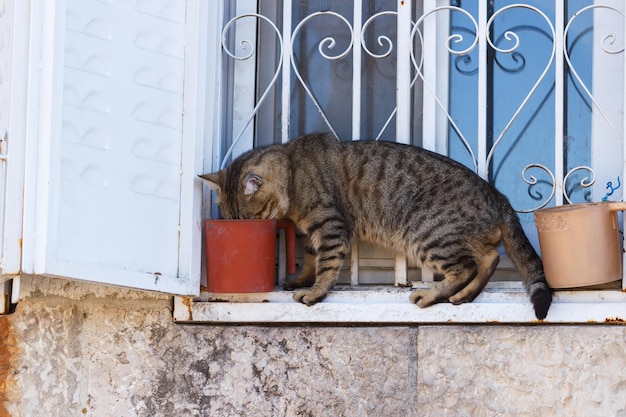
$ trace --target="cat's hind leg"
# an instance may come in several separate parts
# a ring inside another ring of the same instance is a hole
[[[451,303],[456,305],[473,301],[486,285],[495,271],[499,261],[499,252],[494,248],[489,252],[482,256],[478,262],[478,271],[474,279],[458,292],[450,297],[449,300]]]

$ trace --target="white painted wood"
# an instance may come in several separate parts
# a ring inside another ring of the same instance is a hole
[[[183,101],[183,109],[190,109],[183,112],[183,134],[181,150],[179,244],[177,277],[188,277],[185,292],[193,292],[200,286],[201,268],[203,221],[202,209],[203,205],[202,192],[203,182],[196,176],[203,173],[204,135],[209,126],[206,122],[206,107],[207,98],[204,93],[207,89],[207,65],[208,49],[205,41],[208,37],[209,8],[207,2],[197,1],[187,1],[185,37],[186,41],[184,75],[185,85]]]
[[[0,50],[0,128],[2,132],[2,147],[0,151],[0,178],[2,182],[2,193],[0,197],[0,220],[0,275],[4,277],[16,277],[21,271],[22,231],[25,151],[26,121],[28,58],[29,32],[29,7],[25,2],[6,1],[0,19],[0,37],[3,41]]]
[[[395,262],[395,286],[404,286],[408,285],[408,265],[406,256],[397,255]],[[421,273],[424,274],[424,269]]]
[[[361,41],[362,23],[362,1],[355,0],[353,7],[353,17],[352,24],[353,28],[352,67],[352,140],[358,140],[362,139],[360,129],[361,123],[363,116],[361,112],[361,96],[362,82],[361,78],[362,70],[362,46]]]
[[[26,213],[32,213],[25,224],[25,272],[65,277],[181,294],[198,294],[199,288],[200,184],[194,178],[201,170],[199,162],[202,122],[192,112],[204,109],[197,94],[199,61],[192,58],[193,68],[185,67],[186,52],[191,58],[206,50],[198,41],[199,21],[193,17],[202,9],[195,0],[174,0],[158,4],[146,2],[134,6],[124,3],[94,5],[74,0],[34,3],[33,20],[43,27],[33,43],[31,62],[38,63],[31,76],[34,95],[29,98],[39,105],[33,113],[28,145],[35,153],[28,161],[27,191],[32,191],[36,199],[25,199]],[[96,18],[100,25],[89,24]]]
[[[13,304],[17,304],[20,298],[20,292],[21,276],[15,276],[11,281],[11,303]]]
[[[410,57],[411,45],[411,37],[412,1],[398,0],[397,3],[397,61],[396,84],[396,101],[397,105],[396,122],[396,141],[402,143],[410,143],[411,135],[411,121],[412,115],[410,83],[411,83],[411,61]]]
[[[487,155],[489,151],[486,141],[488,128],[487,123],[487,111],[488,107],[487,92],[488,85],[487,78],[487,46],[488,48],[486,27],[489,16],[487,16],[487,0],[479,0],[478,15],[478,26],[479,30],[478,34],[478,86],[477,109],[478,120],[477,123],[477,144],[478,142],[477,161],[478,175],[487,180],[489,169],[487,163]]]
[[[425,0],[423,8],[423,14],[428,16],[423,22],[424,43],[423,48],[423,67],[424,81],[429,87],[423,89],[423,98],[422,147],[446,155],[448,154],[448,120],[439,103],[448,111],[448,85],[449,77],[447,73],[437,69],[449,67],[449,54],[446,46],[448,41],[450,20],[449,10],[443,9],[433,12],[436,8],[447,2],[439,0]]]
[[[38,0],[32,3],[31,10],[32,29],[31,33],[29,63],[39,62],[39,65],[29,65],[28,83],[29,99],[27,106],[26,163],[24,202],[24,219],[23,242],[22,271],[26,273],[35,273],[44,269],[48,244],[48,216],[53,214],[47,198],[51,175],[51,160],[58,157],[59,146],[52,148],[50,138],[59,128],[56,121],[60,119],[61,97],[58,86],[62,84],[57,61],[63,56],[63,38],[65,2],[61,0],[54,2]]]
[[[290,107],[291,83],[291,30],[283,30],[283,50],[281,82],[282,83],[281,116],[281,142],[284,143],[288,142],[290,138],[290,132],[289,130],[291,105]],[[292,28],[292,0],[284,0],[283,7],[283,15],[282,28]]]
[[[563,13],[556,13],[555,20],[555,31],[556,35],[555,42],[556,53],[555,58],[555,99],[554,103],[555,107],[555,128],[554,148],[555,158],[554,173],[556,182],[555,187],[555,205],[563,205],[563,194],[564,186],[563,182],[564,174],[564,151],[563,147],[564,141],[564,91],[565,86],[563,80],[564,68],[563,47],[564,49],[563,34],[565,23]],[[555,0],[555,6],[556,10],[563,10],[564,6],[564,0]]]

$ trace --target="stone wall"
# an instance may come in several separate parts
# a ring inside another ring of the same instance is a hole
[[[32,279],[23,278],[23,298],[14,314],[0,318],[0,402],[0,416],[250,416],[612,416],[626,416],[626,331],[621,325],[560,326],[455,326],[315,327],[296,326],[280,327],[184,325],[172,323],[170,297],[55,279]]]

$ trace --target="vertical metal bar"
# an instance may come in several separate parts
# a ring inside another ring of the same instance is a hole
[[[291,59],[292,41],[291,37],[292,27],[292,0],[284,0],[283,7],[283,21],[282,25],[283,43],[282,85],[281,92],[281,140],[283,144],[289,141],[290,110],[291,76]]]
[[[361,134],[360,130],[361,122],[361,86],[362,82],[361,77],[362,64],[361,60],[362,56],[361,36],[362,28],[362,1],[355,0],[353,8],[353,69],[352,98],[352,140],[361,140]],[[351,285],[359,285],[359,243],[356,239],[352,245],[350,264]]]
[[[411,41],[410,37],[411,31],[411,17],[412,1],[406,0],[398,0],[397,45],[397,66],[396,99],[397,106],[396,123],[397,141],[401,143],[410,143],[411,111],[411,93],[410,89],[411,73],[411,64],[410,59]]]
[[[276,139],[280,138],[281,120],[279,116],[280,110],[275,107],[280,106],[281,92],[280,87],[282,80],[274,80],[277,71],[279,77],[282,72],[282,65],[277,68],[277,63],[282,61],[282,31],[280,30],[282,17],[282,3],[259,1],[257,13],[265,17],[276,26],[277,32],[269,24],[259,21],[259,27],[257,47],[257,58],[258,72],[256,89],[257,99],[256,103],[257,107],[260,99],[265,96],[264,100],[268,104],[259,106],[254,120],[255,138],[255,147],[264,146],[275,143]],[[275,83],[274,86],[266,90],[270,85],[273,79]]]
[[[224,73],[222,55],[223,57],[221,33],[225,23],[225,6],[224,2],[216,2],[211,8],[208,24],[215,24],[217,28],[213,31],[208,31],[207,54],[209,63],[214,59],[216,63],[215,77],[208,80],[208,97],[213,97],[215,100],[208,100],[207,107],[207,115],[212,116],[207,125],[214,127],[210,131],[213,136],[211,141],[213,145],[212,149],[206,149],[205,155],[205,160],[211,161],[210,165],[204,167],[206,173],[219,169],[221,164],[222,152],[225,152],[224,135],[222,133],[224,128],[223,121],[221,116],[224,112],[224,104],[223,71]]]
[[[563,199],[564,157],[564,122],[565,92],[564,92],[566,80],[564,76],[564,41],[565,15],[566,9],[564,0],[555,0],[555,52],[555,139],[554,146],[555,158],[555,169],[554,173],[556,182],[555,199],[556,205],[563,205]]]
[[[282,65],[281,111],[281,143],[288,143],[290,134],[289,129],[290,113],[291,75],[291,56],[292,40],[291,36],[292,26],[292,0],[284,0],[283,8],[282,37],[283,35]],[[284,284],[287,276],[286,265],[286,240],[284,231],[280,231],[278,245],[278,259],[279,263],[278,278],[278,283],[281,288]]]
[[[215,61],[214,72],[208,71],[207,90],[207,97],[214,99],[207,101],[206,107],[208,135],[212,135],[210,140],[211,146],[205,146],[204,159],[204,172],[213,172],[218,170],[221,165],[223,152],[226,152],[223,117],[225,104],[224,100],[225,92],[223,85],[224,75],[224,68],[221,32],[225,23],[225,2],[219,1],[209,5],[208,26],[215,25],[215,30],[207,30],[207,62]],[[219,211],[216,202],[212,199],[213,193],[205,183],[203,189],[203,218],[219,218]],[[207,65],[208,70],[211,65]]]
[[[431,86],[435,94],[439,94],[437,87],[437,53],[438,37],[436,16],[431,16],[423,21],[423,27],[424,41],[422,47],[424,58],[422,72],[424,75],[424,84]],[[437,119],[438,105],[435,97],[431,89],[423,87],[423,99],[422,146],[426,149],[434,151],[438,150]],[[432,270],[422,267],[421,270],[421,280],[428,282],[434,281],[434,274]],[[436,8],[437,0],[424,0],[423,9],[424,15]]]
[[[361,65],[362,50],[361,43],[362,21],[362,1],[358,0],[354,0],[353,23],[353,47],[352,51],[353,55],[353,63],[352,102],[352,140],[360,140],[361,110]]]
[[[232,123],[230,136],[236,143],[232,152],[233,159],[254,146],[254,133],[253,124],[249,124],[249,115],[253,113],[257,96],[255,90],[259,75],[256,60],[250,59],[243,60],[235,59],[232,64],[233,95],[232,100]],[[258,52],[258,24],[257,19],[247,18],[236,22],[233,34],[235,39],[235,45],[242,45],[244,41],[253,42],[256,46],[255,48]],[[249,0],[247,1],[237,1],[235,7],[235,16],[240,16],[251,13],[255,13],[258,9],[258,1]]]
[[[433,15],[423,21],[423,27],[424,41],[422,48],[424,59],[424,65],[421,71],[424,75],[424,84],[431,86],[436,94],[437,76],[437,41],[437,21]],[[437,130],[436,132],[437,103],[435,97],[428,88],[423,88],[423,99],[422,146],[426,149],[436,151],[437,147]],[[423,11],[424,15],[432,11],[436,6],[436,0],[424,0]]]
[[[488,84],[487,76],[488,74],[488,64],[487,49],[488,45],[486,40],[489,35],[487,32],[488,10],[488,0],[479,0],[478,15],[478,93],[477,114],[478,118],[477,123],[477,159],[478,175],[487,180],[488,171],[487,162],[488,147],[487,134],[488,129],[487,122],[488,100],[487,98]]]
[[[411,65],[410,55],[411,47],[411,32],[412,0],[397,0],[398,19],[397,26],[397,68],[396,91],[396,104],[397,108],[396,119],[396,124],[397,142],[410,144],[411,138]],[[407,261],[405,256],[397,255],[395,261],[395,285],[406,285],[408,281]]]

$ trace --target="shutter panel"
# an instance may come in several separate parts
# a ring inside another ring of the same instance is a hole
[[[26,75],[28,40],[28,5],[24,2],[1,2],[0,19],[0,88],[0,237],[0,251],[2,255],[0,266],[0,274],[4,279],[16,277],[21,271],[21,252],[24,174],[24,148],[26,96]]]
[[[90,0],[68,0],[42,4],[42,47],[41,102],[37,146],[35,211],[32,240],[32,269],[34,273],[52,275],[179,294],[195,294],[199,289],[199,266],[190,265],[199,250],[199,183],[193,180],[196,133],[193,125],[184,121],[197,109],[185,109],[190,115],[184,115],[185,90],[186,37],[192,36],[187,24],[187,0],[109,2]]]

